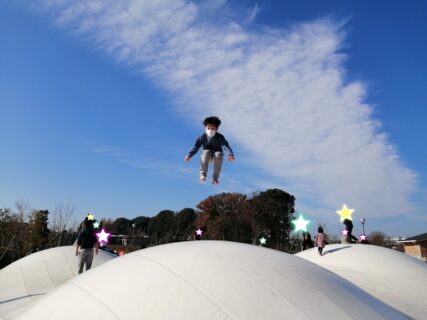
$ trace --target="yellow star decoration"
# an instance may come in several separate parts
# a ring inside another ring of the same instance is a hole
[[[340,222],[343,222],[345,219],[352,220],[352,218],[351,216],[354,211],[354,209],[350,209],[344,204],[342,209],[335,212],[338,213],[340,216]]]
[[[94,220],[94,215],[90,213],[87,215],[87,219],[90,220]]]

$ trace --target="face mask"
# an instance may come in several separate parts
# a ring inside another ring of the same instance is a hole
[[[210,129],[206,129],[206,133],[208,137],[213,138],[211,137],[215,136],[216,132],[216,130]]]

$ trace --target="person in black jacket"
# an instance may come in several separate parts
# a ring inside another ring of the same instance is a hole
[[[304,250],[311,248],[313,248],[313,242],[311,238],[311,236],[309,232],[303,232],[302,235],[303,239],[302,243],[303,249]]]
[[[352,236],[353,225],[352,221],[348,219],[344,219],[343,223],[344,223],[346,227],[345,226],[347,233],[347,242],[349,243],[353,243],[357,242],[358,239],[353,235]]]
[[[197,139],[195,145],[185,157],[185,161],[189,161],[198,151],[203,146],[203,150],[201,158],[200,173],[200,179],[202,182],[206,181],[206,177],[207,175],[209,162],[213,161],[214,165],[213,179],[212,184],[218,184],[223,161],[223,147],[229,152],[227,159],[231,161],[235,160],[232,150],[224,136],[217,131],[221,123],[220,119],[217,117],[209,117],[204,120],[203,124],[206,132]]]
[[[79,274],[83,272],[84,267],[86,264],[86,272],[91,268],[94,256],[94,246],[96,248],[95,253],[98,254],[98,245],[97,238],[94,231],[93,226],[93,222],[86,217],[83,224],[84,225],[83,230],[79,234],[77,242],[76,251],[76,256],[79,256]],[[79,253],[79,248],[81,249]]]

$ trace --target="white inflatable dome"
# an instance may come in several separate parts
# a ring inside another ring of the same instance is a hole
[[[75,255],[75,247],[71,246],[64,246],[45,250],[27,256],[15,262],[0,270],[0,319],[8,319],[25,307],[44,296],[48,292],[62,284],[78,274],[78,259]],[[92,267],[92,269],[114,258],[114,256],[99,249],[99,254],[95,256]]]
[[[192,241],[159,246],[139,251],[114,260],[80,276],[72,279],[46,296],[23,313],[16,319],[92,319],[151,319],[191,320],[202,319],[239,319],[243,320],[260,319],[272,320],[277,319],[358,319],[408,319],[402,314],[371,296],[349,282],[326,270],[297,257],[277,251],[245,244],[217,241]]]
[[[427,264],[404,254],[393,250],[378,246],[357,244],[355,245],[346,245],[338,244],[336,245],[326,245],[324,256],[319,256],[316,248],[304,251],[297,254],[297,256],[314,263],[327,269],[346,279],[384,302],[396,308],[402,312],[416,319],[427,319]]]

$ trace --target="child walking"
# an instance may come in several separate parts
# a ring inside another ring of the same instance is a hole
[[[184,161],[189,161],[198,151],[202,146],[203,150],[201,158],[200,171],[200,179],[202,182],[206,181],[206,177],[207,175],[209,162],[214,162],[214,168],[212,184],[218,184],[223,161],[223,147],[227,150],[229,154],[227,158],[230,162],[235,159],[232,150],[224,136],[217,131],[222,121],[217,117],[209,117],[204,120],[203,124],[205,128],[205,133],[198,138],[194,146],[186,156]]]
[[[322,256],[323,248],[325,247],[325,243],[326,241],[324,232],[322,227],[319,226],[318,228],[318,232],[316,236],[316,243],[318,247],[318,252],[320,256]]]

